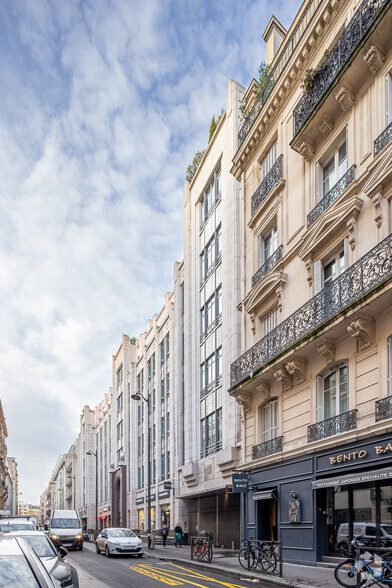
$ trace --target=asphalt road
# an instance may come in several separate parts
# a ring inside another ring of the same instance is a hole
[[[231,580],[229,576],[221,574],[212,570],[207,572],[196,570],[186,565],[173,564],[169,561],[161,561],[146,555],[142,558],[126,556],[107,558],[103,555],[96,554],[94,544],[84,543],[84,551],[70,551],[66,560],[78,570],[80,588],[163,588],[163,585],[204,588],[250,588],[249,580],[239,581],[236,577]]]

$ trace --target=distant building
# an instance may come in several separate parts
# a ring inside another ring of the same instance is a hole
[[[4,510],[6,505],[7,497],[8,499],[7,484],[8,469],[7,464],[7,452],[6,439],[8,435],[5,419],[2,406],[1,399],[0,402],[0,510]]]
[[[7,478],[7,491],[8,495],[7,500],[5,507],[5,510],[8,510],[12,514],[18,514],[18,476],[17,465],[16,461],[14,457],[7,456],[8,471]]]

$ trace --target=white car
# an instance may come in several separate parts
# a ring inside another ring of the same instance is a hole
[[[103,552],[108,557],[124,554],[129,555],[134,555],[140,558],[143,557],[143,542],[132,530],[124,528],[106,528],[101,531],[96,540],[96,552],[99,553]]]

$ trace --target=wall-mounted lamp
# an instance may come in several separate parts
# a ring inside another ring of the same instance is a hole
[[[297,494],[293,491],[290,491],[290,496],[293,498],[297,498]]]

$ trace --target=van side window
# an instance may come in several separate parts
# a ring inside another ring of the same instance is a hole
[[[376,530],[375,526],[366,526],[365,535],[370,536],[376,536]]]

